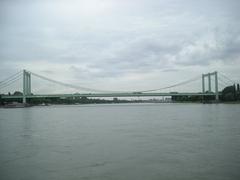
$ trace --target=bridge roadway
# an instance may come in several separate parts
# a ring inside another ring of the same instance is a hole
[[[37,95],[39,94],[33,95],[27,95],[24,97],[29,98],[58,98],[77,97],[142,97],[161,96],[213,96],[216,94],[214,93],[176,93],[178,92],[170,93],[144,93],[136,92],[133,92],[129,93],[93,93],[77,94],[79,93],[71,94],[45,94]],[[23,96],[22,95],[18,96],[8,95],[1,95],[2,99],[14,99],[23,98]]]

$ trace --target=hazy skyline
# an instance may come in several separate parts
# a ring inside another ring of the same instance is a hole
[[[226,73],[234,80],[240,80],[240,21],[240,0],[214,0],[210,1],[176,0],[163,1],[159,0],[124,0],[120,1],[114,0],[55,0],[51,1],[41,0],[1,0],[0,5],[0,75],[2,79],[22,69],[27,69],[54,79],[93,88],[116,90],[152,89],[184,80],[207,72],[216,70]],[[43,87],[42,92],[46,91]]]

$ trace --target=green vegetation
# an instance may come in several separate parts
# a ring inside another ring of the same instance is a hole
[[[92,99],[85,97],[70,97],[68,98],[38,98],[30,99],[29,98],[28,103],[36,105],[36,104],[40,104],[44,103],[49,104],[94,104],[115,103],[126,103],[131,101],[125,100],[119,100],[116,98],[112,99],[114,100],[98,99]]]
[[[144,102],[141,100],[122,100],[117,98],[109,99],[96,99],[84,97],[73,97],[63,98],[56,97],[52,98],[35,98],[27,99],[27,103],[32,105],[51,104],[97,104],[116,103],[135,103]],[[3,100],[0,94],[0,105],[8,104],[14,102],[22,103],[22,99],[18,98],[5,99]],[[15,92],[11,95],[13,96],[16,95],[14,96],[22,95],[22,93],[20,92]]]
[[[238,83],[236,87],[235,83],[234,85],[225,87],[222,92],[222,93],[219,97],[220,102],[227,102],[240,101],[240,88]],[[213,94],[212,96],[203,96],[205,97],[199,96],[172,96],[172,100],[175,102],[210,102],[215,100],[215,96],[214,93],[212,92],[208,92]]]
[[[199,96],[172,96],[172,101],[175,102],[203,102],[201,101],[206,102],[215,100],[215,95],[211,95],[213,96],[203,96],[205,97]]]
[[[220,100],[225,101],[235,101],[240,100],[240,96],[239,83],[236,88],[236,85],[226,87],[222,92],[222,99]]]

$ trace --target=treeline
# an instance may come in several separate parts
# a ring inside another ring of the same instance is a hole
[[[113,100],[101,99],[95,99],[84,97],[75,97],[61,98],[55,97],[57,98],[36,98],[28,99],[27,103],[35,105],[44,103],[47,104],[96,104],[113,103],[126,103],[131,101],[125,100],[120,100],[116,98],[112,99]]]
[[[27,103],[30,104],[34,105],[47,104],[96,104],[115,103],[130,103],[139,102],[142,100],[122,100],[117,98],[109,99],[95,99],[84,97],[69,97],[65,98],[53,97],[49,98],[45,97],[46,98],[31,98],[27,99]],[[8,104],[14,102],[22,103],[22,99],[17,98],[5,99],[1,99],[1,94],[0,97],[0,103],[1,105]]]
[[[221,100],[224,101],[240,101],[240,88],[239,84],[235,85],[234,83],[234,85],[226,87],[222,92]]]
[[[172,96],[172,101],[175,102],[198,102],[207,101],[211,101],[215,100],[215,95],[207,96],[203,96],[205,97],[198,95],[194,96]]]
[[[219,94],[219,100],[223,102],[240,101],[240,88],[238,83],[237,85],[233,84],[235,85],[225,87],[222,92],[220,96]],[[204,96],[204,97],[200,95],[198,96],[172,96],[172,101],[179,102],[199,102],[203,101],[204,102],[213,101],[215,100],[215,96],[214,93],[212,91],[213,95],[209,96]]]

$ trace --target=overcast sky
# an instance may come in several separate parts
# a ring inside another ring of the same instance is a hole
[[[39,74],[58,80],[93,88],[115,90],[122,90],[149,89],[161,87],[176,82],[182,81],[207,72],[216,70],[225,73],[235,80],[240,80],[240,0],[203,0],[199,1],[191,0],[0,0],[0,80],[24,68]],[[42,92],[47,92],[46,87],[41,86]]]

